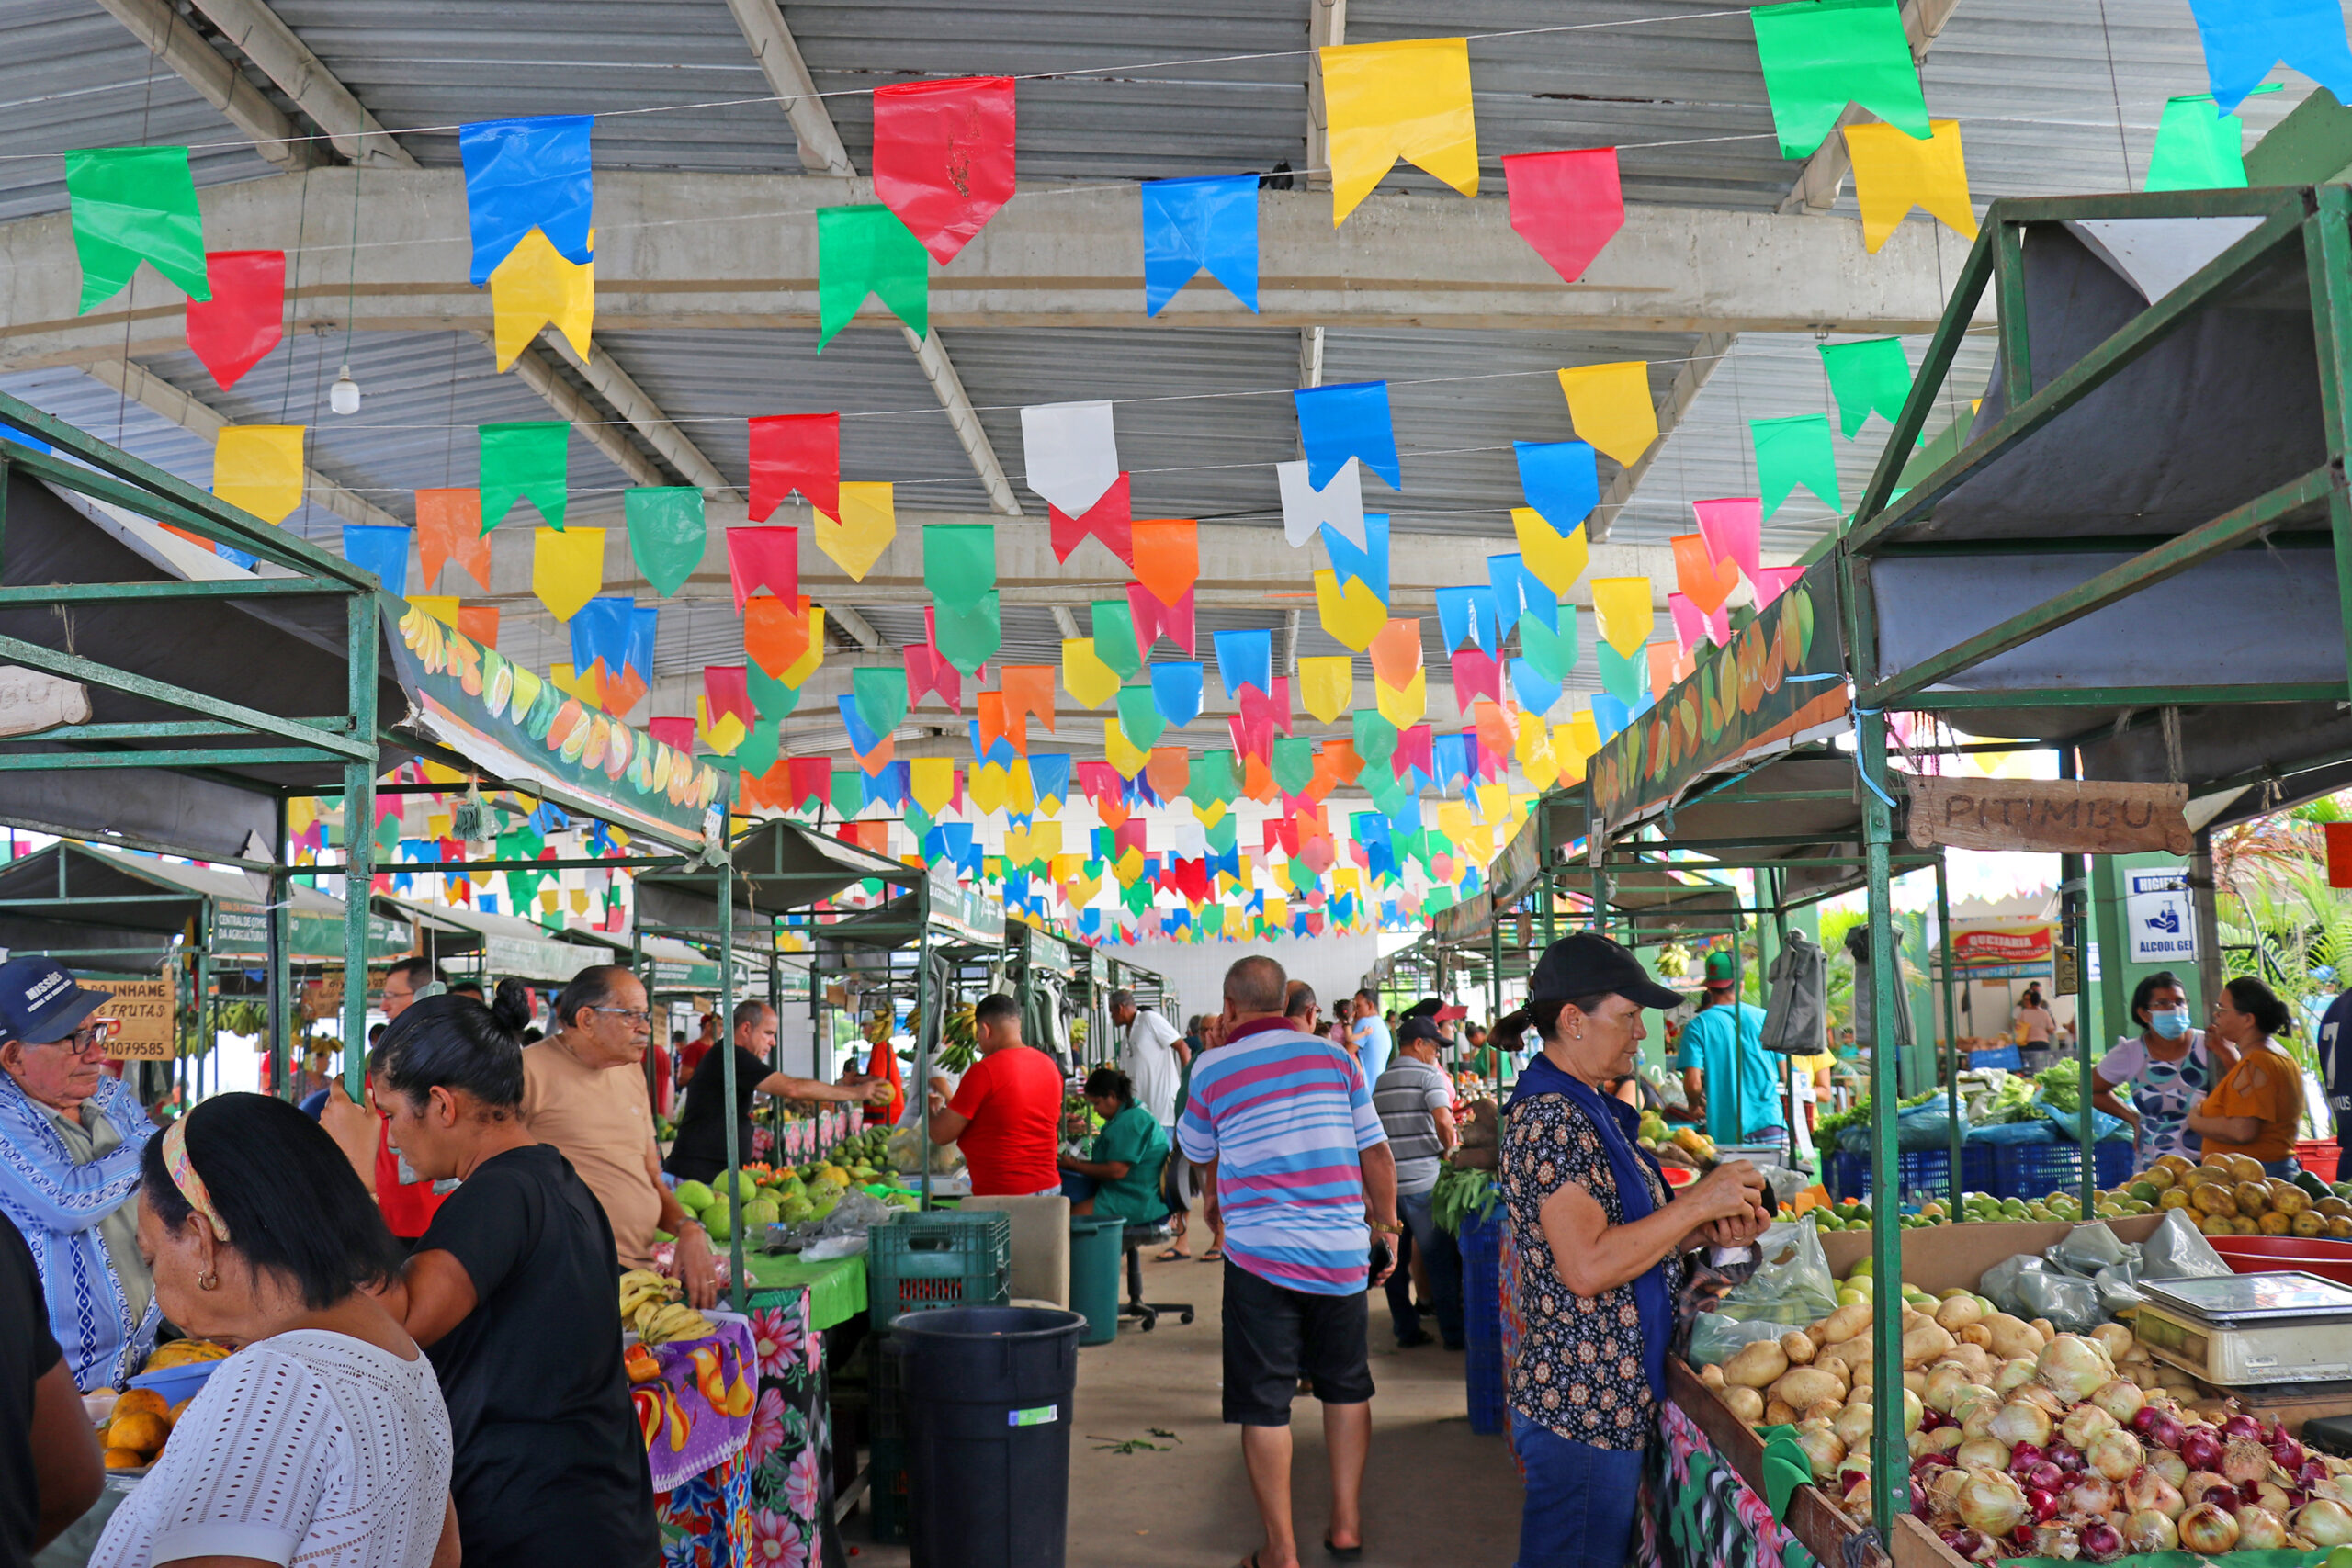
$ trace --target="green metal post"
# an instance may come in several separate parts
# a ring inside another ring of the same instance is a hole
[[[1872,996],[1871,1056],[1871,1254],[1876,1279],[1891,1285],[1901,1279],[1901,1230],[1898,1224],[1897,1083],[1894,1009],[1905,1003],[1897,970],[1891,894],[1892,812],[1879,793],[1887,789],[1886,729],[1883,712],[1860,711],[1857,761],[1865,780],[1864,816]],[[1871,1516],[1883,1541],[1891,1540],[1894,1516],[1907,1507],[1909,1456],[1900,1399],[1877,1400],[1872,1422],[1871,1479]],[[1891,1289],[1872,1297],[1874,1387],[1898,1389],[1903,1376],[1899,1292]]]
[[[914,1092],[918,1098],[919,1111],[917,1154],[922,1163],[919,1188],[919,1209],[928,1212],[932,1207],[932,1172],[929,1101],[932,1054],[929,1043],[937,1032],[928,970],[932,906],[929,880],[927,876],[917,885],[919,933],[916,944],[916,1010]],[[938,1008],[945,1006],[942,998]]]
[[[742,1312],[745,1295],[744,1228],[741,1222],[740,1121],[733,1109],[737,1105],[738,1078],[732,1016],[735,985],[734,919],[730,831],[722,817],[720,846],[723,858],[718,872],[718,901],[720,917],[720,995],[718,1001],[721,1033],[719,1044],[724,1098],[729,1195],[734,1216],[729,1241],[730,1280],[729,1303],[732,1311]]]
[[[355,1100],[363,1093],[368,998],[367,938],[373,878],[373,808],[376,761],[378,659],[380,644],[378,593],[364,590],[349,597],[347,619],[348,714],[351,736],[368,748],[366,757],[347,762],[344,769],[345,929],[343,1025],[345,1083]],[[287,853],[283,835],[273,850],[273,859],[282,861]]]
[[[2081,1089],[2077,1113],[2080,1169],[2078,1184],[2081,1220],[2092,1219],[2097,1188],[2095,1115],[2089,1101],[2094,1055],[2092,1032],[2078,1020],[2075,1049]],[[2084,856],[2070,854],[2061,856],[2061,942],[2080,955],[2084,953],[2086,863]],[[2075,751],[2069,746],[2059,749],[2058,770],[2062,781],[2078,778]]]
[[[1960,1067],[1953,995],[1953,960],[1947,870],[1940,852],[1935,863],[1936,893],[1940,964],[1940,979],[1948,1088],[1949,1145],[1949,1190],[1952,1219],[1960,1219],[1962,1185],[1963,1136],[1960,1118],[1960,1099],[1957,1080]]]

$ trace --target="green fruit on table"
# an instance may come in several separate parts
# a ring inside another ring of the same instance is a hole
[[[779,1222],[781,1218],[781,1206],[776,1202],[767,1198],[760,1198],[746,1203],[741,1210],[741,1219],[747,1229],[755,1231]]]
[[[707,1236],[714,1242],[725,1242],[731,1239],[733,1229],[733,1216],[729,1210],[715,1206],[702,1217]]]
[[[702,1181],[687,1180],[680,1183],[674,1191],[679,1203],[690,1212],[698,1213],[711,1205],[714,1196],[711,1189]]]

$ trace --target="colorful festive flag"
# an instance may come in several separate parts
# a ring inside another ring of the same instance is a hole
[[[909,705],[908,681],[903,667],[861,666],[852,670],[852,694],[857,710],[869,728],[879,734],[894,730],[905,717]]]
[[[1678,651],[1684,656],[1693,655],[1702,643],[1711,641],[1719,646],[1727,645],[1729,640],[1728,612],[1720,606],[1711,611],[1703,609],[1684,593],[1677,592],[1668,594],[1668,609],[1677,641]]]
[[[495,649],[498,644],[502,611],[497,605],[460,605],[456,612],[456,626],[461,635],[481,646]]]
[[[1057,560],[1063,563],[1088,536],[1095,536],[1121,563],[1132,569],[1133,556],[1129,476],[1122,472],[1089,509],[1074,516],[1048,502],[1049,537]]]
[[[923,245],[886,205],[846,205],[816,209],[819,246],[820,353],[855,316],[870,293],[876,295],[917,336],[928,336],[928,254]]]
[[[1837,125],[1849,100],[1870,110],[1910,138],[1929,135],[1927,107],[1897,0],[1795,0],[1792,3],[1758,6],[1748,12],[1783,158],[1808,159]]]
[[[1859,434],[1871,412],[1878,412],[1891,424],[1898,420],[1912,389],[1913,374],[1899,338],[1887,337],[1837,344],[1820,344],[1818,347],[1832,393],[1838,406],[1841,433],[1849,440]]]
[[[1297,660],[1300,699],[1306,711],[1325,725],[1336,722],[1340,714],[1351,706],[1353,695],[1353,660],[1344,656],[1316,656]]]
[[[1150,687],[1158,711],[1174,728],[1182,728],[1200,715],[1204,695],[1204,666],[1197,661],[1170,661],[1151,665],[1149,671]]]
[[[1140,187],[1147,314],[1154,317],[1192,277],[1205,269],[1252,311],[1259,310],[1258,175],[1239,175],[1191,177],[1144,182]]]
[[[1272,631],[1266,628],[1216,630],[1213,637],[1220,680],[1229,697],[1238,701],[1240,691],[1247,686],[1266,694],[1272,688]]]
[[[1085,708],[1097,708],[1115,695],[1122,675],[1097,656],[1093,637],[1062,640],[1062,682],[1064,690]]]
[[[551,325],[562,332],[576,355],[584,361],[590,353],[594,312],[594,275],[593,260],[575,264],[560,256],[543,232],[535,228],[523,237],[492,272],[489,282],[493,311],[493,351],[497,369],[503,373],[541,331]]]
[[[1595,447],[1588,443],[1579,440],[1550,443],[1513,442],[1523,494],[1528,503],[1562,536],[1582,524],[1600,502]]]
[[[1511,514],[1524,570],[1557,595],[1566,595],[1586,570],[1589,557],[1585,529],[1581,523],[1564,531],[1557,529],[1533,508],[1514,508]]]
[[[1097,660],[1125,680],[1140,674],[1144,665],[1144,655],[1130,603],[1124,599],[1093,602],[1091,606],[1091,651]]]
[[[861,581],[896,536],[894,487],[888,481],[843,481],[838,486],[840,512],[837,517],[820,512],[815,516],[815,541],[820,550],[854,580]]]
[[[429,587],[436,582],[443,567],[453,558],[485,590],[490,589],[491,548],[481,521],[480,492],[471,489],[434,489],[415,491],[414,497],[423,582]]]
[[[1511,227],[1568,283],[1578,281],[1595,258],[1623,226],[1624,211],[1617,149],[1606,147],[1505,155],[1502,159]]]
[[[1677,580],[1681,591],[1704,614],[1713,614],[1740,582],[1739,570],[1733,561],[1713,556],[1705,538],[1699,533],[1673,536],[1669,540],[1677,570]]]
[[[1080,518],[1089,513],[1121,477],[1111,402],[1100,400],[1024,406],[1022,410],[1024,484],[1069,518]]]
[[[797,490],[816,512],[836,518],[840,513],[840,413],[836,412],[763,416],[748,419],[750,490],[749,521],[763,523],[788,494]]]
[[[1781,568],[1761,568],[1755,580],[1758,610],[1768,605],[1804,576],[1805,569],[1801,565]]]
[[[1648,641],[1655,625],[1655,609],[1651,580],[1646,577],[1593,578],[1590,585],[1600,637],[1623,659],[1631,659],[1638,649]]]
[[[594,184],[591,145],[594,116],[571,115],[510,118],[466,124],[459,129],[459,149],[464,173],[472,249],[469,279],[476,288],[488,284],[494,271],[535,228],[543,233],[560,257],[577,265],[591,260]]]
[[[342,530],[345,558],[353,565],[374,573],[386,591],[397,595],[405,594],[409,550],[412,530],[403,526],[345,524]]]
[[[560,532],[565,525],[568,487],[569,423],[562,421],[533,421],[485,424],[478,427],[481,502],[485,530],[500,525],[518,500],[529,500],[547,525]]]
[[[1649,391],[1648,365],[1641,360],[1562,368],[1557,374],[1577,435],[1625,467],[1638,460],[1658,438],[1657,411]]]
[[[797,602],[771,594],[755,594],[745,600],[743,637],[747,658],[769,677],[796,687],[803,682],[791,679],[794,665],[807,653],[817,635],[803,606],[806,601]]]
[[[2169,98],[2161,117],[2143,187],[2148,192],[2201,189],[2243,188],[2249,183],[2243,157],[2244,122],[2236,114],[2221,114],[2211,93]]]
[[[939,264],[947,265],[1015,193],[1015,83],[1011,76],[993,76],[898,83],[876,87],[871,96],[874,193]]]
[[[1363,651],[1388,619],[1386,603],[1359,580],[1351,579],[1342,587],[1333,570],[1322,568],[1313,573],[1320,626],[1341,645],[1358,652]]]
[[[1305,459],[1274,465],[1287,539],[1294,547],[1302,547],[1316,536],[1318,529],[1328,528],[1362,548],[1365,542],[1365,525],[1362,493],[1360,464],[1351,457],[1340,466],[1329,483],[1318,489],[1309,479],[1309,465]]]
[[[1750,421],[1764,521],[1769,520],[1799,485],[1804,486],[1834,513],[1842,513],[1843,505],[1827,414],[1813,414]]]
[[[674,597],[702,560],[707,547],[707,525],[703,491],[695,486],[630,488],[624,491],[625,518],[634,561],[658,596]],[[734,533],[763,532],[745,529],[729,531],[730,550]],[[797,595],[797,579],[786,591]]]
[[[1358,459],[1398,491],[1403,489],[1387,386],[1384,381],[1336,385],[1297,389],[1294,397],[1309,481],[1317,491],[1329,486],[1350,458]]]
[[[144,260],[195,301],[211,299],[201,216],[190,172],[189,151],[185,145],[73,150],[64,154],[72,233],[83,276],[77,313],[85,313],[128,286],[140,262]]]
[[[1392,619],[1372,638],[1369,652],[1375,682],[1392,687],[1402,687],[1415,671],[1422,668],[1422,644],[1419,619]]]
[[[1148,752],[1129,739],[1122,718],[1114,716],[1106,719],[1104,726],[1104,750],[1106,762],[1123,778],[1133,780],[1148,762]],[[1149,688],[1134,688],[1143,692],[1148,699]],[[1156,712],[1150,717],[1157,724]]]
[[[1140,583],[1163,605],[1172,604],[1193,587],[1199,575],[1197,523],[1191,519],[1135,520],[1132,530],[1134,570]]]
[[[533,592],[558,621],[568,621],[602,588],[604,579],[605,529],[582,528],[566,531],[542,527],[534,532]]]
[[[1467,712],[1472,700],[1482,694],[1498,702],[1501,695],[1501,665],[1495,656],[1482,649],[1473,648],[1454,650],[1449,659],[1458,712]]]
[[[1049,733],[1056,730],[1055,670],[1051,665],[1003,665],[1001,671],[1001,689],[1007,722],[1023,725],[1029,716],[1036,717]]]
[[[995,525],[926,525],[922,529],[924,584],[937,606],[967,610],[997,585]]]
[[[1875,123],[1844,127],[1853,173],[1855,194],[1862,220],[1865,250],[1876,254],[1916,205],[1972,240],[1979,231],[1971,200],[1959,121],[1934,120],[1932,139],[1917,141],[1893,126]]]
[[[1547,625],[1532,611],[1522,615],[1517,626],[1522,660],[1555,684],[1563,681],[1576,664],[1579,649],[1576,619],[1572,609],[1558,630]]]
[[[217,433],[211,492],[220,500],[268,523],[279,524],[303,502],[307,479],[304,458],[304,425],[227,425]]]
[[[190,299],[185,310],[187,345],[225,391],[282,340],[286,258],[284,251],[209,252],[204,258],[209,287],[209,299]]]
[[[968,606],[937,605],[936,636],[941,655],[966,675],[977,678],[979,668],[997,654],[1001,646],[1001,596],[998,590],[990,589]]]
[[[1645,686],[1648,660],[1639,646],[1628,653],[1622,653],[1607,641],[1596,648],[1597,661],[1604,691],[1630,706],[1639,702]]]
[[[2222,111],[2233,111],[2277,62],[2282,62],[2328,87],[2340,102],[2352,103],[2352,42],[2347,42],[2345,18],[2337,0],[2189,0],[2204,45],[2211,95]]]
[[[1478,191],[1479,169],[1466,39],[1452,38],[1332,46],[1318,50],[1330,163],[1335,228],[1375,188],[1400,157],[1468,197]]]
[[[1492,590],[1483,586],[1448,586],[1436,589],[1436,600],[1441,626],[1441,640],[1449,652],[1469,642],[1492,654],[1500,648]]]
[[[1401,729],[1421,717],[1426,713],[1426,672],[1417,668],[1400,687],[1374,679],[1375,704],[1381,715]]]
[[[1360,548],[1326,525],[1319,536],[1340,584],[1359,583],[1385,605],[1390,598],[1390,519],[1387,513],[1366,513],[1364,545]]]
[[[1758,497],[1705,499],[1691,503],[1708,558],[1719,562],[1729,559],[1753,582],[1761,571],[1760,554],[1761,502]]]
[[[1563,696],[1562,679],[1539,668],[1532,660],[1522,657],[1510,660],[1510,675],[1514,696],[1524,709],[1538,715],[1547,715]],[[1541,726],[1528,726],[1530,731],[1541,731]]]

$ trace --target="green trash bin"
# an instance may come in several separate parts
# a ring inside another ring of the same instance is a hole
[[[1070,1221],[1069,1274],[1069,1305],[1087,1321],[1079,1344],[1096,1345],[1114,1341],[1117,1335],[1124,1220],[1074,1214]]]

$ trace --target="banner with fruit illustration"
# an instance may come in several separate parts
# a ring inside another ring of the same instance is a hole
[[[730,777],[560,691],[554,683],[413,606],[401,619],[394,651],[398,675],[416,704],[413,723],[498,778],[617,826],[647,832],[668,843],[693,848],[718,840]]]
[[[1589,769],[1595,813],[1617,829],[1654,806],[1673,799],[1692,782],[1749,752],[1843,717],[1849,710],[1834,562],[1824,561],[1781,594],[1724,646],[1702,660],[1695,674],[1678,683],[1604,746]]]

